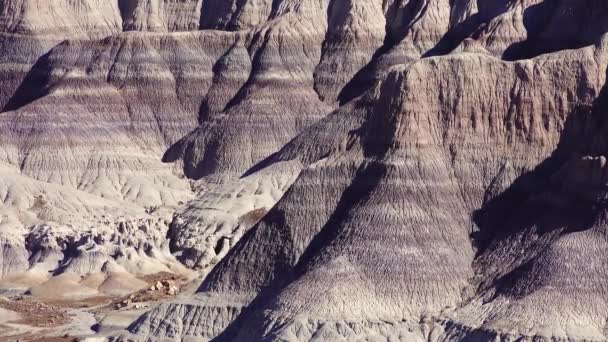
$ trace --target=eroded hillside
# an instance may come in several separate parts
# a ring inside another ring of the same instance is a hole
[[[405,341],[532,340],[603,340],[608,311],[605,299],[605,155],[606,75],[608,64],[607,3],[590,1],[364,0],[183,0],[0,0],[0,109],[0,249],[1,288],[8,293],[42,293],[57,283],[70,285],[75,297],[127,293],[143,288],[115,281],[165,272],[204,279],[196,293],[152,307],[123,332],[104,331],[115,340],[212,339],[231,341],[328,341],[351,340]],[[93,274],[102,281],[87,281]]]

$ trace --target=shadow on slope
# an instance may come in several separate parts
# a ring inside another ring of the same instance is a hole
[[[475,34],[496,18],[508,12],[515,1],[511,0],[510,1],[494,3],[478,1],[479,12],[474,14],[462,22],[449,29],[436,45],[422,56],[423,58],[430,57],[439,56],[448,54],[458,47],[465,39],[470,38],[475,39]]]
[[[558,146],[551,156],[545,160],[533,170],[518,177],[509,188],[494,198],[487,198],[482,207],[473,213],[473,219],[479,229],[472,237],[481,255],[492,241],[509,236],[514,233],[539,223],[534,221],[534,211],[548,208],[558,203],[557,197],[550,202],[550,198],[536,198],[540,194],[554,192],[556,185],[553,177],[566,162],[575,155],[583,151],[585,144],[585,136],[596,121],[593,117],[589,108],[579,108],[576,112],[572,113],[567,121]],[[502,230],[506,222],[521,210],[530,211],[531,216],[517,227],[506,230]],[[548,226],[544,230],[551,230]]]
[[[319,233],[314,236],[300,257],[295,265],[285,265],[280,269],[275,269],[272,279],[268,286],[258,291],[256,297],[226,329],[213,341],[232,341],[243,335],[243,329],[254,327],[261,330],[264,326],[264,316],[262,312],[272,303],[272,299],[288,285],[306,273],[306,268],[322,249],[333,242],[341,232],[340,227],[358,204],[366,201],[387,172],[386,166],[378,162],[371,162],[360,166],[352,183],[344,192],[338,203],[337,207]],[[280,212],[273,210],[263,220],[268,221],[275,221],[278,226],[288,230],[289,226],[285,223],[285,219]],[[220,269],[216,267],[199,288],[199,292],[207,291],[218,278],[213,275]],[[257,337],[262,331],[249,331],[245,333]],[[259,227],[254,227],[248,234],[251,238]],[[234,248],[228,253],[239,254],[238,248]],[[246,235],[243,240],[247,239]]]
[[[48,86],[51,79],[51,74],[52,64],[50,60],[51,50],[41,57],[38,60],[32,67],[25,78],[14,93],[5,106],[0,112],[13,111],[18,109],[47,95],[49,90]]]
[[[473,219],[480,230],[472,234],[472,239],[478,251],[474,266],[482,277],[478,290],[479,296],[494,288],[495,290],[490,301],[501,295],[516,299],[524,298],[543,286],[543,280],[534,278],[543,257],[557,240],[566,235],[593,229],[597,221],[608,209],[605,197],[608,190],[605,179],[596,177],[593,168],[601,162],[596,156],[605,155],[607,145],[603,134],[606,130],[606,115],[608,111],[608,86],[605,85],[591,107],[577,107],[567,119],[559,144],[553,154],[531,171],[522,175],[505,191],[493,198],[488,198],[481,208],[473,213]],[[498,259],[504,265],[499,268],[495,265]]]
[[[401,2],[395,0],[388,9],[386,15],[387,20],[386,27],[386,36],[383,44],[373,55],[369,63],[359,70],[347,84],[343,88],[338,95],[338,99],[340,106],[345,104],[360,96],[367,90],[372,87],[377,80],[377,76],[381,68],[380,63],[380,58],[408,37],[410,28],[424,15],[428,7],[428,1],[422,0],[408,1],[402,9],[398,8]],[[400,19],[397,28],[393,29],[389,26],[393,25],[398,16]]]
[[[502,59],[509,61],[528,59],[544,54],[567,49],[576,49],[593,44],[600,36],[608,31],[608,22],[604,19],[608,13],[608,3],[601,0],[594,0],[586,2],[582,7],[579,2],[571,0],[563,0],[555,1],[547,0],[530,6],[524,10],[523,21],[527,36],[527,40],[512,44],[502,53]],[[436,46],[423,55],[423,57],[430,57],[448,54],[456,48],[467,38],[477,39],[483,30],[495,19],[513,9],[516,4],[515,0],[501,3],[482,2],[478,1],[479,12],[452,28],[444,35]]]
[[[251,255],[245,249],[264,250],[264,259],[272,265],[258,265],[261,273],[244,283],[237,281],[236,286],[245,288],[256,293],[255,297],[214,341],[232,341],[243,334],[243,329],[254,327],[260,330],[264,325],[264,309],[273,304],[271,300],[287,286],[307,272],[306,268],[318,255],[321,250],[331,244],[341,233],[342,225],[357,207],[368,200],[387,173],[387,167],[382,161],[389,149],[394,132],[380,135],[363,135],[363,133],[372,130],[377,123],[368,121],[363,124],[368,128],[357,131],[361,135],[363,154],[368,160],[359,165],[350,183],[342,193],[334,209],[327,220],[306,245],[301,255],[292,255],[295,241],[293,222],[289,222],[278,204],[232,248],[217,267],[215,267],[202,283],[197,292],[213,292],[218,284],[232,281],[229,272],[225,274],[224,270],[235,266],[233,262],[240,255]],[[289,191],[284,196],[282,201],[290,201]],[[262,332],[255,330],[247,333],[256,336]]]
[[[524,12],[523,23],[527,32],[527,37],[525,41],[512,44],[504,52],[502,58],[509,61],[532,58],[544,54],[567,49],[577,49],[594,43],[602,35],[608,31],[608,22],[604,19],[608,14],[608,2],[600,0],[587,1],[583,7],[577,2],[570,0],[563,0],[559,2],[547,0],[529,7]]]

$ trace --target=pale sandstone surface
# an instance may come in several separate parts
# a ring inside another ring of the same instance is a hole
[[[61,296],[56,287],[69,287],[75,296],[118,295],[141,288],[135,277],[163,271],[190,274],[189,267],[208,275],[196,295],[158,306],[133,323],[122,339],[191,339],[299,341],[376,340],[479,340],[516,338],[602,340],[607,317],[603,281],[603,129],[606,46],[599,38],[607,31],[605,2],[514,0],[510,1],[216,0],[25,0],[0,2],[0,80],[0,112],[1,286],[7,293],[28,291],[37,296]]]

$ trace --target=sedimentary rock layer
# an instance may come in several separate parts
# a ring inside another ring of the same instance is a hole
[[[282,151],[314,163],[304,170],[277,205],[255,225],[214,269],[202,285],[195,310],[209,313],[195,318],[180,317],[180,304],[165,304],[145,315],[130,328],[132,332],[141,336],[190,336],[213,337],[225,326],[218,338],[230,340],[276,340],[345,339],[353,336],[384,339],[425,340],[440,336],[453,339],[502,334],[507,327],[513,336],[528,335],[561,338],[597,338],[597,334],[584,328],[588,322],[604,317],[591,309],[562,318],[558,308],[571,308],[593,298],[575,295],[563,305],[555,303],[556,312],[526,310],[536,318],[514,323],[515,308],[505,312],[502,298],[492,289],[514,283],[518,296],[526,296],[529,286],[542,286],[534,271],[516,271],[507,283],[498,282],[500,272],[510,272],[520,263],[554,254],[526,244],[520,234],[506,240],[485,230],[502,213],[492,212],[481,218],[471,214],[495,201],[514,182],[549,163],[561,170],[560,162],[585,151],[584,135],[575,133],[587,126],[590,112],[605,82],[607,60],[605,41],[593,47],[558,53],[514,63],[504,62],[488,55],[463,51],[449,56],[418,61],[390,72],[379,86],[347,107],[351,111],[331,114],[323,125],[349,125],[350,137],[318,139],[319,145],[294,144]],[[511,252],[516,242],[530,249],[531,255],[514,254],[514,266],[490,265]],[[512,324],[497,322],[478,330],[489,309],[504,315]],[[535,299],[525,297],[527,305],[550,304],[558,296],[534,292]],[[224,314],[228,298],[237,299],[240,315],[233,320]],[[547,200],[535,198],[537,182],[523,181],[523,191],[543,205]],[[593,281],[580,281],[585,292],[603,293]],[[549,279],[569,280],[570,274],[558,270]],[[365,102],[373,109],[364,113],[354,108]],[[581,222],[578,213],[563,213],[573,222]],[[314,131],[302,133],[301,138],[319,136],[318,126]],[[553,242],[556,231],[537,239]],[[529,232],[524,225],[521,234],[540,234],[534,226]],[[311,159],[321,148],[331,154]],[[557,285],[561,297],[568,295],[567,289]],[[562,319],[548,329],[556,314]],[[579,330],[564,328],[575,322]],[[441,313],[449,318],[433,321]],[[200,329],[213,323],[214,330]],[[337,114],[352,115],[350,121]],[[452,309],[470,302],[464,309]],[[476,259],[476,251],[485,253]]]
[[[125,338],[213,338],[228,340],[482,340],[490,338],[602,339],[605,319],[603,256],[604,201],[606,41],[606,2],[513,0],[509,1],[439,0],[322,0],[175,0],[58,1],[0,1],[0,199],[0,267],[4,289],[31,288],[41,293],[59,281],[86,292],[70,273],[114,275],[186,270],[177,262],[209,274],[194,298],[160,305],[136,321]],[[39,280],[50,272],[63,278]]]

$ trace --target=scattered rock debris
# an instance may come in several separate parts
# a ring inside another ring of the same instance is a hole
[[[13,300],[5,299],[0,300],[0,307],[20,314],[21,319],[10,323],[22,324],[34,327],[44,328],[55,327],[63,325],[70,321],[67,311],[62,307],[37,301],[31,298],[19,297],[15,297]]]
[[[113,302],[114,309],[131,308],[142,309],[147,307],[147,302],[153,302],[177,295],[181,287],[187,281],[185,278],[169,273],[164,272],[144,277],[143,279],[148,282],[150,286],[127,296],[121,298]]]

